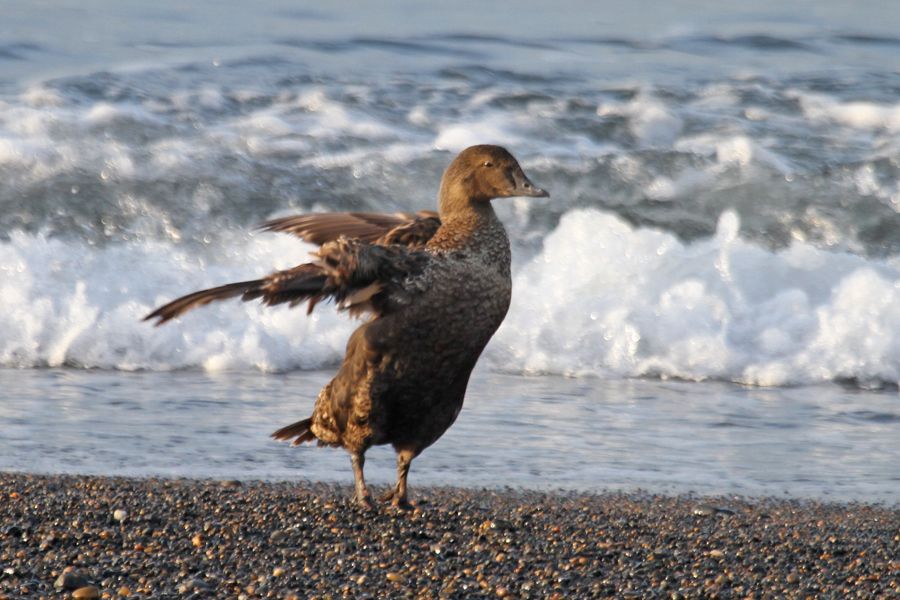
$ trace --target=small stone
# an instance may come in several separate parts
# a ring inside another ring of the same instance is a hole
[[[189,592],[201,590],[206,590],[210,587],[201,579],[195,578],[184,580],[177,588],[180,594],[185,594]]]
[[[85,587],[89,585],[89,581],[76,571],[65,571],[55,580],[54,587],[60,589],[70,591]]]
[[[122,509],[116,509],[113,513],[113,517],[116,521],[123,522],[127,517],[127,512]]]
[[[72,594],[72,598],[76,600],[94,600],[100,597],[99,589],[95,586],[86,586],[76,589]]]
[[[796,583],[800,580],[800,576],[799,575],[796,571],[792,571],[792,572],[788,574],[787,579],[786,577],[787,582],[792,584]]]
[[[693,509],[693,514],[697,516],[711,516],[716,514],[725,515],[732,515],[736,514],[736,511],[730,508],[708,504],[700,504]]]
[[[362,585],[365,583],[366,579],[366,575],[361,575],[355,580],[358,585]]]
[[[119,588],[117,592],[119,596],[126,596],[126,597],[131,595],[131,591],[129,587],[125,586],[123,586]]]
[[[195,534],[192,538],[191,540],[194,547],[199,547],[203,545],[203,537],[199,534]]]
[[[269,538],[272,543],[278,544],[286,539],[287,535],[284,531],[275,531],[271,534]]]
[[[272,572],[273,576],[278,577],[284,575],[285,571],[285,569],[281,567],[275,567]]]
[[[724,557],[724,552],[720,550],[716,549],[714,549],[709,551],[709,555],[710,557],[719,559]]]
[[[48,534],[42,538],[39,547],[40,551],[45,551],[51,547],[55,544],[57,540],[56,536],[52,534]]]
[[[393,572],[389,572],[386,576],[387,579],[392,582],[401,582],[403,579],[402,575],[398,573]]]

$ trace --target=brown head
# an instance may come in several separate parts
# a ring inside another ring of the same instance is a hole
[[[497,198],[523,196],[532,197],[549,197],[548,193],[532,184],[523,171],[515,158],[503,147],[491,145],[477,145],[464,149],[447,168],[442,178],[439,201],[439,208],[442,219],[454,211],[470,207],[476,208],[481,204],[485,205],[492,199]]]

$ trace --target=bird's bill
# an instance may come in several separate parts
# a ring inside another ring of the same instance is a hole
[[[549,197],[549,193],[545,190],[534,185],[520,169],[513,172],[513,179],[515,183],[515,187],[510,194],[510,196],[535,197]]]

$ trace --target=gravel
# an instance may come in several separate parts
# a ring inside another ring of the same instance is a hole
[[[305,482],[277,483],[0,474],[0,598],[62,597],[105,598],[554,598],[610,597],[623,598],[863,598],[900,596],[900,507],[774,499],[574,493],[414,488],[415,510],[404,512],[382,506],[370,513],[349,504],[349,487]]]

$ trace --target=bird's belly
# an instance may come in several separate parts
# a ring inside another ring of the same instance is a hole
[[[374,443],[390,443],[399,448],[408,448],[420,451],[434,442],[453,424],[462,406],[469,376],[485,346],[502,321],[509,303],[502,297],[479,298],[470,296],[468,305],[456,306],[453,311],[446,311],[446,295],[441,306],[430,306],[427,301],[417,305],[415,311],[406,312],[404,326],[395,330],[390,345],[391,349],[382,355],[382,368],[378,370],[385,375],[373,381],[373,404],[384,407],[385,423]]]

